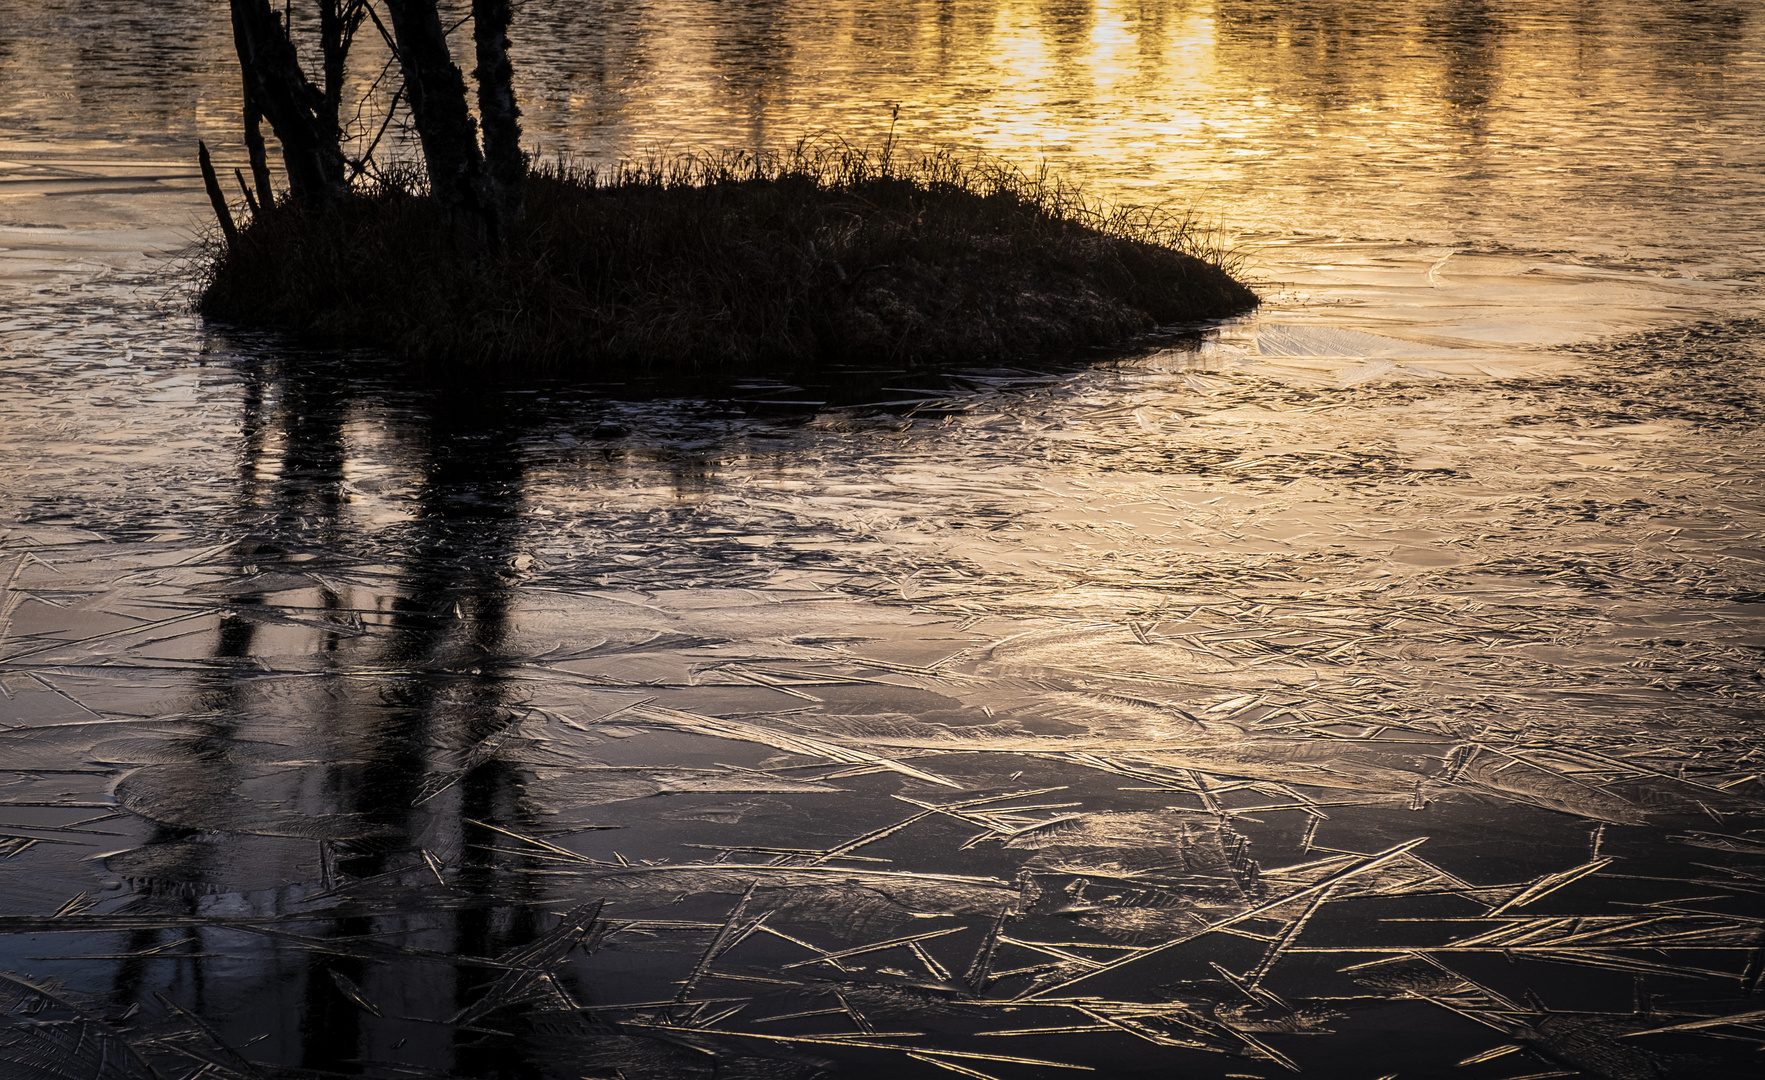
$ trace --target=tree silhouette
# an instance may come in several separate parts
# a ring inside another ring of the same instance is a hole
[[[265,0],[230,0],[235,45],[242,69],[245,137],[260,201],[268,205],[273,197],[259,118],[268,119],[281,145],[291,197],[324,205],[347,194],[348,166],[340,145],[339,113],[347,54],[366,11],[365,0],[318,0],[323,87],[314,84],[303,69],[290,29]]]
[[[235,42],[243,76],[245,136],[260,203],[274,203],[259,119],[267,119],[281,144],[290,198],[321,208],[347,197],[351,170],[342,148],[341,99],[349,51],[364,21],[371,19],[395,52],[423,154],[430,195],[445,211],[456,232],[472,250],[498,249],[522,213],[526,161],[520,149],[519,111],[514,98],[508,32],[513,13],[510,0],[474,0],[472,7],[478,118],[468,108],[465,78],[454,61],[435,0],[382,0],[390,28],[366,0],[316,0],[323,85],[314,83],[302,65],[294,38],[291,6],[280,16],[266,0],[230,0]]]

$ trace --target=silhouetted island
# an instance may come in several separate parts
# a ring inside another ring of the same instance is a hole
[[[1256,296],[1215,263],[1181,249],[1191,238],[1186,222],[1147,212],[1100,213],[1058,183],[1000,167],[962,168],[946,156],[895,168],[883,157],[842,149],[776,158],[685,159],[620,169],[610,176],[551,169],[528,176],[524,213],[495,250],[464,242],[414,176],[362,187],[321,213],[290,199],[266,208],[214,249],[200,310],[218,320],[290,330],[434,361],[531,365],[595,373],[685,371],[720,374],[857,359],[912,367],[1027,354],[1116,341],[1159,325],[1230,316],[1255,306]]]
[[[597,171],[534,167],[523,151],[509,53],[510,0],[473,0],[475,116],[435,0],[385,0],[386,22],[362,0],[318,0],[307,23],[263,0],[230,0],[252,183],[235,170],[250,216],[238,227],[205,146],[199,156],[219,225],[198,306],[209,317],[388,350],[425,361],[565,370],[598,376],[690,372],[716,375],[853,360],[911,367],[1037,353],[1116,341],[1159,325],[1225,317],[1255,307],[1256,298],[1197,243],[1188,219],[1140,207],[1105,211],[1057,179],[942,153],[899,163],[890,140],[872,153],[836,140],[801,143],[791,153],[682,157]],[[339,119],[350,47],[369,23],[395,52],[404,100],[423,149],[423,167],[377,164],[370,146],[354,158],[345,153]],[[267,119],[281,144],[287,189],[273,185],[261,124]],[[303,26],[316,36],[321,62],[316,83],[300,61],[294,40]]]

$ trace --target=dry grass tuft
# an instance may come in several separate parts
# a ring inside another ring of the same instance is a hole
[[[248,223],[236,248],[213,250],[199,307],[209,317],[383,348],[428,361],[628,374],[678,371],[725,374],[854,360],[923,365],[1040,353],[1118,340],[1158,325],[1228,316],[1255,306],[1255,294],[1230,276],[1231,260],[1190,218],[1147,207],[1104,207],[1059,177],[936,153],[901,165],[890,154],[833,143],[803,143],[787,153],[660,157],[599,171],[558,164],[532,173],[522,228],[495,261],[466,259],[413,173],[384,175],[335,212],[320,216],[284,203]]]

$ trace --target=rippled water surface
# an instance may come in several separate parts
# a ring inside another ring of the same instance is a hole
[[[773,147],[822,130],[1052,163],[1107,198],[1197,207],[1236,241],[1266,305],[1244,321],[1171,331],[1102,355],[725,387],[694,400],[554,382],[472,390],[191,317],[189,243],[208,215],[191,161],[197,136],[240,165],[230,33],[215,4],[0,3],[0,908],[0,1075],[760,1077],[938,1076],[1751,1077],[1765,1048],[1765,743],[1761,739],[1761,393],[1765,19],[1749,4],[1705,3],[527,3],[515,24],[530,141],[585,162],[673,149]],[[385,59],[363,47],[360,93]]]

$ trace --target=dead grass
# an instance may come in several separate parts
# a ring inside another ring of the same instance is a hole
[[[903,164],[880,152],[833,144],[801,144],[787,154],[660,157],[600,171],[559,164],[534,171],[523,226],[501,257],[492,262],[465,260],[412,174],[385,175],[332,214],[318,216],[286,203],[247,223],[235,249],[213,248],[199,306],[211,318],[383,348],[422,360],[617,373],[701,372],[722,374],[807,367],[852,360],[922,365],[1042,353],[1118,340],[1157,326],[1226,316],[1254,307],[1256,296],[1231,276],[1232,260],[1192,219],[1149,207],[1104,207],[1059,177],[941,153]]]

